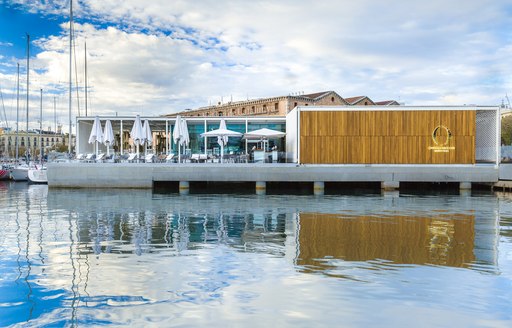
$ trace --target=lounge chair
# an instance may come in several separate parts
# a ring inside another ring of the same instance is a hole
[[[173,153],[168,154],[165,158],[165,162],[168,163],[175,162],[175,154]]]
[[[84,154],[80,153],[76,155],[75,160],[81,161],[84,160],[85,156]]]
[[[133,163],[131,162],[136,162],[138,161],[137,154],[135,153],[130,153],[127,159],[127,162]]]
[[[191,162],[196,163],[205,163],[208,158],[206,154],[192,154],[190,158]]]
[[[94,162],[96,157],[94,153],[90,153],[88,154],[87,154],[84,160],[84,161],[88,163],[93,162]]]
[[[106,154],[104,153],[100,153],[96,158],[96,162],[103,162],[105,158]]]
[[[155,155],[153,154],[147,154],[145,157],[145,162],[148,163],[154,163],[155,161]]]

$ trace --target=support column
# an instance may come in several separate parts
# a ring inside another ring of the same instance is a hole
[[[325,185],[323,181],[315,181],[313,187],[314,191],[314,195],[324,195],[324,193]]]
[[[259,195],[265,195],[266,193],[266,182],[264,181],[256,181],[255,190],[256,188],[256,194]]]
[[[399,189],[399,185],[400,185],[399,181],[382,181],[381,184],[381,189],[385,190],[383,191],[388,191],[397,190]]]
[[[182,195],[188,195],[189,193],[189,182],[187,181],[180,181],[179,184],[179,193]]]
[[[459,185],[459,194],[462,196],[471,196],[471,190],[472,186],[471,182],[460,182]]]
[[[471,182],[460,182],[459,185],[459,189],[462,190],[470,190],[472,189],[472,185]]]

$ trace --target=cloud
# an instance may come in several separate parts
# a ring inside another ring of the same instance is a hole
[[[158,115],[215,103],[222,97],[237,100],[284,95],[294,91],[314,92],[333,89],[345,97],[366,95],[375,100],[397,99],[410,105],[459,104],[498,104],[511,86],[512,68],[508,64],[512,48],[507,42],[511,37],[507,23],[510,9],[506,1],[418,1],[321,1],[241,1],[229,0],[177,1],[157,0],[149,2],[140,0],[94,1],[83,0],[76,4],[76,42],[78,78],[82,90],[84,83],[84,43],[87,39],[88,83],[90,90],[90,112],[97,114],[136,114]],[[67,24],[61,24],[62,34],[35,41],[41,50],[33,64],[39,69],[36,78],[46,89],[64,92],[68,75]],[[30,10],[67,16],[67,1],[32,2]]]

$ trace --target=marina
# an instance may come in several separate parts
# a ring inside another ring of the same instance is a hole
[[[8,1],[0,11],[0,252],[0,327],[448,327],[512,327],[512,106],[509,99],[511,66],[505,64],[510,54],[509,25],[510,1],[400,2],[331,2],[327,3],[226,1],[197,2],[68,0],[64,1]]]

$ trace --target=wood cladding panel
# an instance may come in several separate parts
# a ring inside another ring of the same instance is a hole
[[[476,112],[471,110],[463,111],[438,110],[426,111],[399,111],[300,111],[300,162],[306,164],[475,164]],[[440,134],[435,141],[432,136],[434,129],[439,126],[443,126],[449,129],[451,135],[448,139],[446,129],[439,129]],[[438,147],[430,150],[429,147]]]

